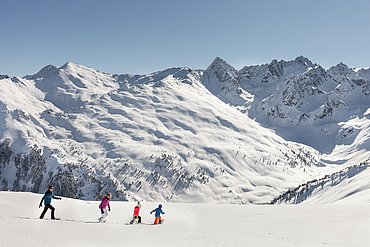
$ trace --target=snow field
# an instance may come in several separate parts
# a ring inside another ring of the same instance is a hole
[[[43,220],[37,219],[42,209],[37,208],[42,195],[29,193],[0,192],[0,246],[36,246],[40,247],[47,246],[140,246],[277,246],[331,246],[336,247],[367,246],[370,241],[370,209],[369,204],[340,204],[285,206],[252,206],[224,204],[203,204],[163,203],[165,225],[126,225],[132,214],[135,203],[113,201],[111,205],[112,209],[106,223],[94,223],[100,215],[98,207],[99,202],[77,200],[65,198],[60,201],[54,199],[52,203],[56,208],[56,215],[63,219],[59,221]],[[148,213],[159,204],[143,202],[141,212],[144,223],[152,223],[154,216]],[[51,217],[49,211],[45,218]]]

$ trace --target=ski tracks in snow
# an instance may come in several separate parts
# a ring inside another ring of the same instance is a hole
[[[115,221],[111,222],[99,222],[97,219],[96,221],[90,220],[69,219],[64,219],[58,218],[55,220],[53,220],[49,218],[40,219],[36,217],[22,216],[15,216],[11,217],[5,217],[8,219],[28,220],[43,221],[60,221],[76,223],[93,224],[100,224],[105,225],[103,224],[116,225],[122,225],[126,226],[141,225],[154,225],[150,223],[148,223],[133,224],[120,222]],[[0,215],[0,220],[5,220],[5,218],[1,216]]]

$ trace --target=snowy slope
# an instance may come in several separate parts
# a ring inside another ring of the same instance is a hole
[[[333,247],[343,246],[350,247],[367,247],[370,240],[368,232],[370,226],[368,205],[351,204],[333,205],[267,206],[256,206],[213,204],[197,204],[163,203],[165,224],[156,226],[150,225],[126,225],[132,214],[135,203],[121,202],[112,202],[112,210],[105,224],[95,223],[99,216],[98,201],[83,201],[64,198],[60,201],[53,201],[56,211],[56,215],[63,219],[58,221],[49,221],[49,212],[43,221],[37,218],[41,212],[38,206],[42,194],[0,192],[0,230],[2,234],[0,240],[0,246],[24,247],[65,246],[108,246],[112,247],[125,246],[227,246],[298,247],[326,246]],[[148,224],[152,223],[153,216],[148,213],[159,204],[143,202],[141,210],[142,221]]]
[[[219,57],[205,70],[195,70],[188,68],[173,68],[145,75],[112,75],[69,62],[60,67],[48,65],[35,74],[21,78],[2,76],[0,82],[0,189],[7,190],[42,192],[50,182],[66,196],[74,198],[96,199],[107,190],[112,191],[116,198],[127,200],[141,199],[185,202],[267,203],[280,194],[310,180],[317,179],[368,160],[370,127],[369,116],[370,69],[352,69],[341,63],[326,70],[302,56],[290,61],[273,61],[269,64],[250,66],[237,70]]]
[[[344,177],[340,183],[332,185],[325,186],[322,190],[315,193],[305,200],[303,204],[333,203],[340,204],[350,204],[355,202],[361,204],[368,205],[370,202],[370,186],[369,182],[370,174],[370,169],[366,169],[357,175],[349,174],[349,177]]]
[[[47,66],[35,75],[0,81],[5,87],[1,87],[1,120],[5,123],[0,135],[2,152],[1,159],[1,184],[3,189],[42,192],[50,182],[66,196],[93,199],[110,189],[118,199],[130,200],[135,199],[203,202],[268,203],[274,196],[291,187],[325,173],[333,168],[321,166],[318,153],[309,147],[285,141],[270,130],[264,128],[233,107],[226,104],[214,95],[202,84],[203,72],[184,68],[174,68],[142,76],[110,75],[79,65],[68,63],[61,67]],[[9,91],[14,92],[12,97],[6,96]]]
[[[321,178],[312,180],[300,185],[294,189],[290,189],[272,200],[270,204],[283,204],[316,203],[314,204],[323,203],[341,203],[345,202],[368,203],[370,202],[370,186],[367,182],[369,178],[369,170],[370,164],[368,162],[344,168],[331,174],[328,174]]]
[[[303,143],[313,147],[322,153],[321,162],[326,165],[336,167],[334,174],[351,166],[355,166],[367,161],[370,156],[370,149],[369,140],[370,134],[369,115],[370,105],[369,95],[370,82],[370,69],[352,69],[341,62],[327,70],[303,57],[299,57],[291,61],[281,61],[273,60],[270,64],[247,66],[238,71],[221,59],[216,59],[212,66],[218,68],[215,73],[210,66],[204,73],[217,75],[218,71],[226,71],[224,77],[213,77],[212,81],[205,81],[209,84],[224,85],[224,87],[231,85],[240,92],[251,94],[250,100],[239,102],[232,100],[226,101],[222,90],[216,90],[215,95],[225,102],[244,112],[265,127],[274,129],[277,134],[288,140]],[[370,195],[367,184],[369,177],[367,171],[342,181],[334,186],[329,183],[321,189],[321,185],[310,194],[308,198],[309,202],[333,201],[354,200],[357,194]],[[303,195],[314,187],[304,188],[301,195],[294,196],[288,203],[297,203],[296,198],[306,199]],[[342,195],[341,190],[349,192]],[[294,188],[290,188],[289,195]],[[236,95],[234,99],[240,99]],[[333,174],[329,172],[325,176]]]

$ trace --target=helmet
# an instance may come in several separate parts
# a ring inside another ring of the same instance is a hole
[[[160,205],[157,207],[162,208],[162,204],[158,204]]]

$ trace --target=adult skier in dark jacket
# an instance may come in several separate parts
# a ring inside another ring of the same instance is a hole
[[[57,219],[55,217],[55,209],[51,204],[52,199],[54,199],[61,200],[62,198],[54,196],[53,192],[54,190],[53,186],[49,186],[42,199],[41,200],[39,207],[42,207],[42,202],[44,202],[44,209],[42,213],[39,218],[42,219],[44,218],[45,214],[49,208],[51,211],[51,219],[53,220]]]

